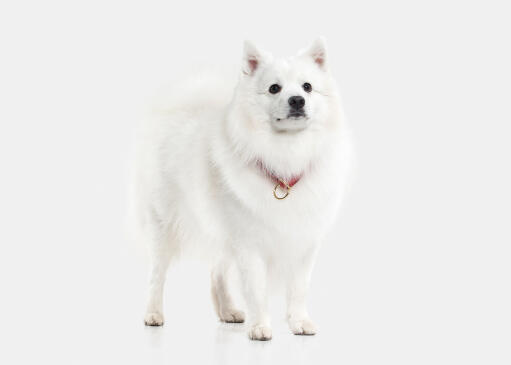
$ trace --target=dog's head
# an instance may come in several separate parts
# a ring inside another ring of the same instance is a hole
[[[277,133],[289,133],[302,131],[324,119],[328,116],[329,98],[334,92],[334,85],[328,69],[325,44],[324,40],[319,38],[307,49],[300,51],[297,56],[286,59],[274,59],[270,53],[259,49],[247,40],[244,47],[242,74],[237,91],[238,100],[244,104],[244,109],[253,123],[267,124],[261,127],[271,126],[272,130]]]

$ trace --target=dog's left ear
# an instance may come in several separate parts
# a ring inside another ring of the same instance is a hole
[[[327,68],[326,47],[326,42],[323,37],[319,37],[313,42],[309,48],[299,53],[302,54],[301,55],[312,58],[313,62],[317,64],[319,68],[326,72]]]

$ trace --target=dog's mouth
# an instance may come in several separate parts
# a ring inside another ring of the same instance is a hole
[[[283,118],[278,118],[276,119],[278,122],[286,119],[294,120],[298,120],[303,118],[306,119],[307,117],[308,116],[304,113],[306,112],[290,112],[285,119]]]
[[[276,118],[272,124],[272,127],[278,132],[297,132],[306,129],[309,124],[309,120],[308,116],[304,113],[299,113],[295,112],[293,113],[289,113],[286,118]]]

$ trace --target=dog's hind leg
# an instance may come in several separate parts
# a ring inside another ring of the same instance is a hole
[[[165,280],[168,267],[172,258],[176,253],[175,243],[170,240],[167,234],[164,234],[157,229],[152,227],[151,231],[148,236],[150,255],[150,266],[148,296],[145,316],[144,321],[147,326],[160,326],[164,324],[163,307],[163,296]]]
[[[242,311],[235,309],[228,285],[228,280],[232,267],[231,262],[227,259],[223,259],[214,266],[211,273],[211,293],[216,313],[221,321],[231,323],[242,323],[245,319],[245,315]]]

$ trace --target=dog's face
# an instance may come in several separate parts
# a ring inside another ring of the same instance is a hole
[[[260,50],[247,41],[244,48],[243,72],[238,89],[238,96],[242,98],[245,109],[253,123],[261,123],[271,127],[272,131],[279,133],[289,133],[302,131],[324,119],[328,114],[329,97],[333,92],[334,84],[327,68],[325,47],[323,39],[318,39],[306,50],[300,52],[297,56],[287,59],[274,59],[271,54]]]

